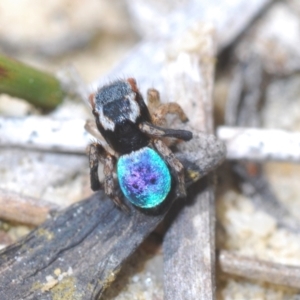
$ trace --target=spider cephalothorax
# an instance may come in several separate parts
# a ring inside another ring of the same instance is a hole
[[[183,198],[186,194],[184,182],[184,170],[182,165],[172,152],[161,139],[168,137],[189,141],[192,137],[192,133],[185,130],[166,129],[159,126],[167,113],[176,113],[182,121],[187,121],[186,117],[180,106],[175,103],[160,104],[159,95],[155,89],[148,89],[148,96],[149,110],[146,105],[137,87],[136,82],[132,77],[126,80],[118,80],[101,88],[94,94],[90,95],[90,102],[95,119],[97,128],[106,142],[99,140],[89,146],[91,186],[94,191],[104,187],[105,193],[120,207],[124,206],[123,201],[120,196],[119,189],[121,190],[126,199],[136,206],[143,208],[154,208],[158,206],[164,201],[171,189],[172,178],[174,178],[176,186],[176,195]],[[99,179],[98,172],[98,165],[99,161],[104,165],[104,180]]]

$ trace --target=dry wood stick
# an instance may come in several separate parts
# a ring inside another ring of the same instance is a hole
[[[21,195],[17,193],[2,189],[0,189],[0,218],[9,221],[31,225],[39,225],[45,221],[50,211],[58,208],[57,206],[49,202],[39,200],[34,198]]]
[[[90,141],[90,137],[84,128],[85,120],[74,119],[72,120],[59,120],[44,116],[28,116],[26,117],[18,118],[0,117],[0,147],[20,147],[30,149],[36,149],[46,151],[81,153],[85,153],[86,146]]]
[[[164,259],[164,292],[166,300],[201,299],[215,299],[215,230],[214,193],[212,183],[208,180],[198,189],[189,194],[187,202],[183,199],[181,204],[187,204],[179,212],[167,232],[163,243]],[[212,132],[212,102],[211,97],[213,82],[215,49],[213,38],[213,31],[206,26],[194,28],[179,38],[171,50],[173,54],[166,66],[166,78],[168,90],[171,95],[170,98],[182,105],[190,119],[191,124],[198,130],[206,132]],[[194,44],[194,48],[188,47],[187,40],[196,40],[198,36],[198,44]]]
[[[234,275],[237,275],[252,280],[290,287],[300,289],[300,268],[298,267],[286,265],[258,259],[254,258],[245,257],[228,251],[222,250],[218,257],[220,266],[223,272]]]
[[[285,130],[238,127],[220,126],[217,130],[218,137],[226,143],[227,149],[227,158],[233,160],[245,160],[261,162],[268,161],[278,161],[293,162],[300,163],[300,132],[290,132]]]

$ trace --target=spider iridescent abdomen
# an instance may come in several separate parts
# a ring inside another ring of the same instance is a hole
[[[171,188],[171,177],[170,172],[166,164],[156,151],[147,147],[141,149],[120,157],[117,162],[117,175],[120,187],[126,198],[134,205],[143,208],[154,208],[161,204],[167,196]]]
[[[162,138],[170,137],[174,140],[179,139],[187,141],[191,139],[192,135],[191,131],[168,129],[158,126],[158,124],[164,123],[166,113],[177,114],[182,121],[188,121],[186,116],[179,105],[175,103],[160,104],[159,95],[155,89],[148,90],[149,110],[144,101],[142,96],[137,87],[136,82],[132,77],[126,80],[118,80],[101,88],[94,94],[90,95],[90,102],[95,119],[97,128],[105,141],[99,138],[97,142],[91,144],[89,150],[91,187],[94,191],[103,188],[106,194],[119,206],[124,208],[125,205],[119,191],[121,191],[124,197],[135,206],[146,209],[156,208],[168,197],[174,179],[175,192],[178,197],[182,197],[186,195],[184,179],[184,170],[182,165],[172,152],[162,140]],[[98,165],[100,161],[104,166],[104,180],[99,180],[98,173]],[[96,132],[90,129],[89,132]]]

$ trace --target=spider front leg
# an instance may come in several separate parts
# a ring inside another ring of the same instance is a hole
[[[171,171],[177,183],[176,190],[176,196],[180,198],[182,198],[186,197],[185,181],[184,174],[184,168],[180,161],[176,158],[174,154],[162,141],[158,139],[154,139],[153,143],[155,148],[171,168]]]
[[[110,197],[115,204],[123,210],[128,211],[127,207],[121,200],[119,196],[119,189],[116,185],[114,177],[115,171],[116,158],[105,150],[105,149],[101,144],[97,143],[92,143],[89,147],[89,155],[90,177],[91,187],[94,192],[102,188],[103,188],[106,195]],[[103,165],[103,171],[104,177],[103,182],[99,179],[98,170],[100,161]]]
[[[188,118],[179,104],[175,102],[163,103],[161,103],[160,98],[159,92],[157,90],[153,89],[148,89],[147,94],[147,101],[151,116],[153,124],[158,125],[162,125],[166,122],[165,118],[167,114],[175,114],[179,117],[182,122],[187,122]]]
[[[191,140],[193,136],[192,132],[185,130],[169,129],[160,127],[155,125],[148,122],[144,122],[139,125],[139,129],[151,137],[161,138],[166,137],[176,138],[182,140],[187,141]]]

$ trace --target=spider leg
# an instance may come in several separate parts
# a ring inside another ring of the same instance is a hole
[[[104,143],[104,140],[102,136],[97,128],[96,123],[94,120],[87,120],[84,126],[84,129],[90,134],[98,140],[101,141],[101,145],[103,140]]]
[[[158,138],[168,137],[180,139],[186,141],[187,141],[191,140],[193,136],[192,132],[185,130],[169,129],[160,127],[155,125],[148,122],[144,122],[139,125],[139,129],[151,137]]]
[[[97,143],[93,143],[89,145],[87,150],[89,159],[90,177],[91,189],[94,191],[96,191],[102,188],[102,185],[99,179],[98,173],[99,161],[99,149],[98,149],[100,145]]]
[[[155,109],[161,104],[160,95],[158,91],[155,89],[151,88],[147,90],[147,105],[149,109],[153,110]]]
[[[128,211],[127,207],[122,201],[119,196],[119,188],[116,186],[116,182],[114,178],[115,173],[115,169],[116,159],[114,156],[107,152],[105,148],[101,144],[97,143],[92,143],[89,147],[89,154],[90,176],[91,186],[92,190],[96,191],[103,188],[106,195],[110,197],[115,204],[123,210]],[[103,169],[104,177],[103,182],[99,179],[98,170],[100,161],[103,165]]]
[[[152,122],[156,125],[162,125],[166,122],[165,118],[167,114],[175,114],[179,117],[182,122],[187,122],[188,118],[179,104],[175,102],[163,103],[161,103],[160,98],[159,92],[157,90],[153,89],[148,89],[147,94],[147,98],[148,106],[152,118]]]
[[[176,188],[176,196],[180,198],[182,198],[186,197],[186,193],[184,175],[184,168],[180,161],[176,158],[174,154],[164,143],[164,142],[158,139],[154,139],[153,143],[155,148],[171,168],[171,171],[177,183]]]

